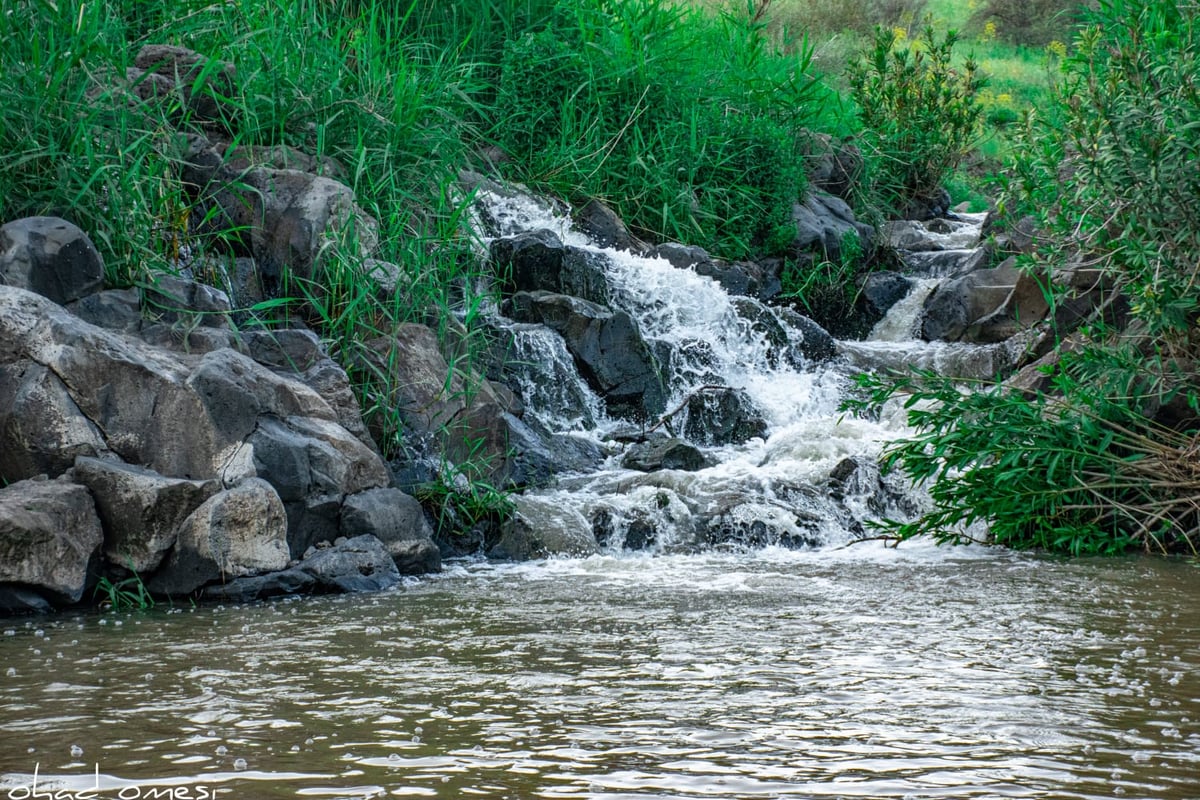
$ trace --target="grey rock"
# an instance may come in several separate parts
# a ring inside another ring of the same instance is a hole
[[[236,72],[232,64],[212,60],[186,48],[168,45],[148,44],[139,51],[134,62],[135,68],[155,74],[170,82],[172,89],[179,92],[193,114],[207,120],[218,121],[232,117],[234,109],[223,100],[236,95]],[[154,84],[152,96],[156,96],[166,85],[161,80]]]
[[[816,322],[788,307],[771,307],[773,312],[788,331],[788,343],[787,360],[798,368],[805,368],[810,365],[828,362],[837,355],[837,347],[833,336]]]
[[[250,145],[221,150],[225,166],[230,170],[237,172],[245,172],[257,167],[294,170],[330,178],[346,184],[351,177],[345,167],[335,159],[325,156],[314,156],[287,145],[261,146]]]
[[[926,302],[921,334],[928,340],[958,341],[963,339],[977,343],[991,343],[1001,341],[1045,318],[1049,308],[1041,283],[1032,276],[1016,268],[1012,259],[998,267],[976,271],[964,277],[942,283]]]
[[[187,327],[203,326],[229,329],[232,306],[229,297],[225,292],[205,284],[171,275],[161,274],[143,291],[142,302],[143,314],[147,319],[169,325],[181,324]]]
[[[382,488],[366,491],[347,497],[342,505],[340,530],[347,536],[371,534],[384,544],[401,574],[414,575],[440,571],[441,565],[440,552],[432,540],[433,532],[418,501],[398,489]]]
[[[104,265],[99,253],[87,235],[75,225],[61,218],[39,216],[20,219],[0,226],[0,284],[30,290],[60,304],[68,303],[101,290],[104,278]]]
[[[317,550],[315,554],[304,560],[295,569],[312,576],[324,591],[356,592],[380,591],[397,585],[401,577],[393,558],[381,541],[370,535],[358,535],[335,544],[331,547]]]
[[[437,335],[427,327],[415,323],[398,326],[393,337],[377,339],[367,343],[364,368],[386,376],[392,394],[380,400],[401,414],[412,441],[435,443],[440,453],[453,462],[482,461],[487,464],[489,479],[504,483],[509,473],[507,432],[500,416],[507,410],[503,394],[473,371],[451,370],[441,350]],[[370,432],[380,440],[390,432],[376,427]]]
[[[527,495],[514,496],[515,509],[510,518],[504,523],[499,541],[487,552],[490,558],[519,561],[543,558],[555,555],[584,556],[594,554],[598,549],[591,523],[576,509],[549,498]]]
[[[614,414],[630,416],[661,414],[665,406],[665,394],[650,351],[631,317],[624,311],[613,312],[582,299],[543,292],[519,292],[504,305],[507,315],[520,322],[538,322],[560,333],[584,376],[597,392],[603,396]]]
[[[767,422],[743,389],[696,393],[689,398],[687,404],[687,417],[682,431],[688,440],[706,445],[721,445],[742,443],[752,438],[766,438],[768,431]]]
[[[565,246],[553,231],[540,230],[495,240],[490,247],[492,269],[500,276],[503,289],[509,294],[520,291],[544,291],[573,295],[602,305],[609,303],[610,293],[602,256],[576,247]]]
[[[852,211],[844,200],[819,190],[809,191],[804,201],[793,206],[793,219],[797,232],[792,246],[795,251],[813,250],[832,261],[837,261],[841,255],[842,238],[848,235],[857,236],[864,252],[871,251],[874,239],[874,230],[871,226],[857,221]]]
[[[75,603],[81,599],[86,585],[89,566],[99,550],[103,537],[100,523],[91,496],[85,487],[61,479],[56,481],[40,480],[18,481],[0,489],[0,583],[11,583],[46,594],[56,602]]]
[[[174,546],[181,523],[220,488],[215,480],[197,481],[164,477],[150,470],[111,460],[82,457],[76,461],[73,473],[74,480],[90,489],[105,534],[103,552],[108,561],[139,574],[148,573],[158,568],[166,554]]]
[[[501,418],[507,429],[507,436],[511,452],[510,465],[510,479],[516,486],[543,486],[551,483],[561,475],[575,473],[584,473],[596,469],[604,459],[604,455],[598,446],[589,439],[548,431],[535,421],[525,421],[505,412]]]
[[[286,568],[289,558],[287,543],[287,521],[283,505],[274,489],[264,480],[251,478],[231,489],[220,492],[204,502],[181,523],[175,545],[158,571],[153,574],[146,585],[152,592],[173,595],[187,595],[208,583]]]
[[[49,369],[29,359],[0,365],[0,481],[13,482],[44,474],[57,477],[72,467],[77,456],[93,456],[108,452],[102,433],[77,406],[67,386]]]
[[[141,303],[138,289],[124,289],[122,290],[105,290],[88,295],[67,306],[70,311],[84,321],[96,326],[117,332],[136,333],[142,325]]]
[[[653,248],[649,254],[665,260],[678,269],[685,269],[694,268],[700,265],[710,263],[713,257],[702,247],[672,242],[666,242]]]
[[[673,437],[632,444],[628,447],[622,460],[623,468],[645,472],[664,470],[697,471],[705,466],[704,456],[696,447],[681,439]]]
[[[914,284],[913,280],[898,273],[890,271],[877,271],[868,275],[863,283],[862,292],[863,300],[873,318],[883,318],[891,307],[908,295]]]
[[[749,262],[728,262],[711,260],[707,262],[698,262],[693,269],[699,274],[714,279],[729,295],[749,297],[763,297],[764,287],[770,283],[760,265]]]
[[[902,256],[903,263],[913,275],[921,277],[950,279],[965,276],[984,267],[990,258],[990,253],[986,247],[972,249],[906,252]]]
[[[598,246],[639,253],[646,249],[645,245],[632,235],[625,224],[613,210],[599,200],[590,199],[575,214],[576,227],[590,238]]]

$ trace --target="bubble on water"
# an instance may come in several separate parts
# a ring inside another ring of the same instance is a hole
[[[143,678],[145,682],[150,683],[154,678],[154,673],[149,672],[144,674]]]
[[[32,652],[33,656],[38,656],[42,655],[42,651],[39,649],[35,648]]]
[[[414,732],[415,734],[419,734],[423,733],[423,727],[419,725],[414,727]]]
[[[62,651],[56,651],[56,658],[59,659],[63,659],[64,655]]]
[[[315,741],[312,737],[306,739],[304,743],[306,746],[310,746],[310,747],[314,745]]]
[[[6,671],[6,677],[15,677],[17,674],[17,670],[13,667],[9,667]]]
[[[72,757],[77,759],[83,756],[84,752],[83,748],[77,744],[73,744],[70,749],[70,754]]]
[[[99,664],[101,660],[99,656],[94,656],[91,660],[91,664],[95,665]]]
[[[402,757],[397,753],[392,753],[387,757],[391,761],[399,761]]]
[[[228,754],[228,749],[225,745],[221,745],[217,747],[215,752],[217,756],[221,756],[222,757]]]
[[[246,759],[242,758],[236,758],[233,763],[233,768],[238,771],[242,771],[247,769],[248,765]]]
[[[14,629],[8,628],[10,629],[5,629],[4,634],[6,636],[15,636],[16,634],[16,630]]]
[[[375,636],[382,634],[382,629],[377,626],[367,626],[365,630],[366,635],[370,635]]]
[[[250,633],[251,631],[251,627],[249,624],[245,624],[241,626],[241,632],[244,633]]]
[[[419,744],[421,741],[421,737],[418,735],[414,735],[412,738],[412,742],[415,744]]]
[[[108,623],[106,619],[102,618],[101,618],[98,623],[98,624],[102,626],[106,626]]]
[[[37,629],[34,633],[35,638],[44,638],[45,634],[44,629]]]

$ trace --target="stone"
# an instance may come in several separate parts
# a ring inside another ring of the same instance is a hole
[[[487,553],[489,558],[517,561],[533,560],[558,555],[581,557],[595,554],[598,550],[591,523],[575,508],[557,501],[552,497],[542,497],[531,495],[514,496],[515,509],[503,526],[499,540]]]
[[[77,603],[82,597],[87,583],[89,568],[103,541],[101,525],[91,496],[85,487],[61,480],[21,480],[0,488],[0,584],[19,584],[22,589],[44,594],[54,603]],[[10,595],[10,602],[17,602],[22,594]],[[39,605],[28,597],[24,605]]]
[[[500,416],[507,411],[503,396],[487,381],[472,371],[452,370],[443,355],[437,335],[426,326],[410,323],[398,326],[393,337],[383,337],[366,343],[364,368],[385,376],[390,395],[381,400],[400,414],[412,444],[435,444],[440,454],[457,464],[472,462],[482,467],[491,479],[503,483],[509,474],[507,429]],[[380,426],[370,432],[379,439],[390,433]]]
[[[768,433],[767,422],[744,390],[732,389],[727,391],[701,392],[692,395],[687,401],[687,415],[682,434],[690,441],[710,446],[716,445],[739,444],[756,437],[765,439]]]
[[[1002,341],[1044,319],[1050,308],[1040,281],[1015,267],[1015,259],[1010,259],[996,268],[975,271],[964,277],[942,283],[926,301],[921,333],[927,340],[968,341],[975,343],[992,343]]]
[[[549,431],[534,420],[523,420],[505,412],[501,418],[507,428],[507,435],[510,448],[510,481],[517,486],[543,486],[551,484],[559,477],[565,474],[589,472],[599,467],[604,459],[604,454],[596,443],[589,438]]]
[[[383,543],[401,574],[415,575],[441,571],[440,552],[432,540],[433,532],[418,501],[398,489],[378,488],[348,496],[342,505],[340,530],[347,536],[370,534]]]
[[[88,236],[74,224],[57,217],[37,216],[15,220],[0,227],[0,284],[29,290],[60,304],[66,304],[103,289],[104,267],[101,256]]]
[[[503,290],[509,294],[521,291],[545,291],[572,295],[603,305],[609,302],[610,290],[604,266],[603,256],[577,247],[564,246],[556,234],[548,230],[539,230],[495,240],[490,247],[492,267],[501,280]]]
[[[711,263],[713,259],[703,247],[672,242],[668,242],[656,246],[648,254],[666,260],[673,266],[679,269],[695,268],[703,264]]]
[[[797,369],[805,369],[814,364],[826,363],[836,357],[838,353],[836,342],[831,334],[813,320],[788,307],[778,306],[771,309],[788,331],[788,349],[786,353],[787,360]]]
[[[559,277],[566,249],[560,238],[553,231],[541,229],[494,240],[489,247],[492,269],[500,279],[502,288],[508,292],[542,290],[557,291],[559,287]]]
[[[235,110],[225,99],[236,96],[236,71],[231,63],[212,60],[187,48],[158,44],[147,44],[135,56],[134,67],[159,76],[172,84],[172,88],[180,93],[192,113],[205,120],[229,122]],[[154,84],[153,95],[157,95],[165,84],[160,81]]]
[[[12,584],[0,584],[0,614],[45,614],[53,612],[54,608],[49,601],[37,592],[24,586]]]
[[[31,360],[20,360],[0,366],[0,482],[13,482],[43,475],[57,477],[72,467],[78,456],[93,456],[109,452],[102,433],[79,408],[65,383],[48,368]]]
[[[869,274],[863,282],[862,291],[862,299],[873,319],[881,319],[898,302],[906,297],[915,285],[912,279],[892,271],[877,271]]]
[[[199,282],[161,273],[155,277],[153,284],[143,289],[142,302],[143,314],[147,319],[169,325],[200,326],[229,328],[232,308],[231,301],[225,292]]]
[[[249,478],[234,488],[222,491],[205,501],[180,524],[176,543],[160,567],[145,584],[152,592],[171,595],[187,595],[209,583],[286,568],[289,560],[286,513],[278,494],[270,484],[261,479]]]
[[[198,481],[165,477],[147,469],[112,460],[79,457],[74,465],[73,479],[91,491],[104,532],[104,554],[109,563],[123,567],[137,574],[146,574],[158,568],[169,550],[175,545],[179,527],[188,516],[219,490],[216,480]]]
[[[320,587],[318,580],[310,574],[295,567],[264,575],[236,578],[223,583],[210,585],[204,588],[202,595],[207,600],[241,603],[284,596],[314,594]]]
[[[325,156],[314,156],[287,145],[260,146],[254,145],[245,145],[232,148],[218,148],[227,169],[237,172],[245,172],[258,167],[293,170],[330,178],[346,184],[351,177],[345,167],[335,159]]]
[[[792,244],[792,249],[799,252],[812,250],[829,260],[837,262],[840,258],[843,238],[849,235],[857,237],[863,253],[869,252],[873,246],[874,230],[871,226],[857,221],[852,211],[844,200],[819,190],[810,190],[804,201],[793,206],[792,218],[797,232]]]
[[[621,463],[624,468],[644,472],[652,472],[664,470],[697,471],[705,466],[704,456],[697,448],[682,439],[671,437],[632,444],[627,449]]]
[[[71,313],[88,323],[108,330],[127,333],[136,333],[142,325],[141,302],[138,290],[133,288],[120,290],[104,290],[86,296],[66,306]]]
[[[401,577],[393,558],[384,544],[372,535],[361,535],[346,539],[327,548],[319,549],[312,555],[301,562],[296,569],[313,577],[318,587],[324,591],[357,592],[379,591],[398,585]]]
[[[585,234],[598,246],[637,253],[643,252],[647,247],[630,233],[627,226],[613,210],[599,200],[591,199],[576,211],[575,216],[576,227]]]
[[[586,380],[606,401],[612,413],[625,416],[660,415],[665,407],[665,394],[653,358],[634,321],[625,311],[614,312],[582,299],[542,292],[519,292],[504,305],[506,315],[519,322],[537,322],[545,325],[561,335]]]
[[[990,251],[985,247],[978,248],[906,252],[902,254],[902,261],[909,272],[916,277],[951,279],[965,276],[984,268],[990,258]]]
[[[764,285],[769,283],[760,265],[749,262],[727,262],[714,260],[698,262],[693,268],[696,273],[714,279],[729,295],[745,297],[764,297]]]

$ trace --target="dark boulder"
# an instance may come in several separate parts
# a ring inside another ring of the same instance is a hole
[[[432,540],[433,532],[418,501],[398,489],[378,488],[346,497],[341,509],[341,530],[345,536],[352,537],[364,534],[371,534],[384,544],[401,574],[414,575],[441,571],[440,552]]]
[[[706,445],[721,445],[742,443],[754,437],[765,438],[768,432],[767,422],[744,390],[731,389],[724,391],[695,393],[688,399],[686,420],[683,429],[684,436],[690,441]]]
[[[662,413],[665,406],[665,393],[649,349],[632,318],[624,311],[613,312],[582,299],[543,292],[520,292],[505,303],[505,313],[516,321],[543,324],[561,334],[585,378],[606,401],[611,412],[625,416],[654,416]]]
[[[72,223],[57,217],[38,216],[20,219],[0,226],[0,284],[29,290],[60,304],[72,302],[100,290],[104,280],[104,266],[100,255],[88,236]]]
[[[644,472],[652,472],[664,470],[697,471],[705,466],[704,456],[696,447],[679,438],[663,438],[633,444],[628,447],[622,460],[623,468]]]

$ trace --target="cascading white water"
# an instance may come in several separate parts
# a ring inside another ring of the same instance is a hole
[[[899,413],[873,421],[841,416],[838,407],[852,383],[841,366],[797,367],[796,361],[779,357],[779,345],[739,313],[736,303],[718,282],[660,259],[599,246],[573,227],[569,216],[549,204],[518,193],[494,194],[484,190],[479,194],[492,229],[502,236],[543,229],[553,231],[565,244],[602,256],[614,308],[631,314],[646,341],[671,347],[668,409],[683,403],[701,385],[714,383],[741,390],[766,421],[767,435],[741,444],[703,448],[710,465],[696,471],[662,470],[648,474],[620,468],[618,455],[593,474],[560,478],[556,487],[531,493],[525,500],[527,507],[545,510],[553,525],[564,525],[564,519],[591,520],[608,535],[609,545],[619,546],[650,535],[659,549],[694,546],[730,538],[760,543],[821,544],[845,541],[868,511],[865,503],[833,502],[824,487],[834,467],[851,456],[870,464],[884,442],[906,431]],[[600,406],[562,410],[563,395],[556,390],[544,406],[545,387],[532,387],[524,398],[529,412],[554,430],[576,430],[592,421],[598,433],[614,425]],[[775,320],[791,341],[799,342],[803,334]],[[565,351],[559,349],[551,360],[561,359]]]

